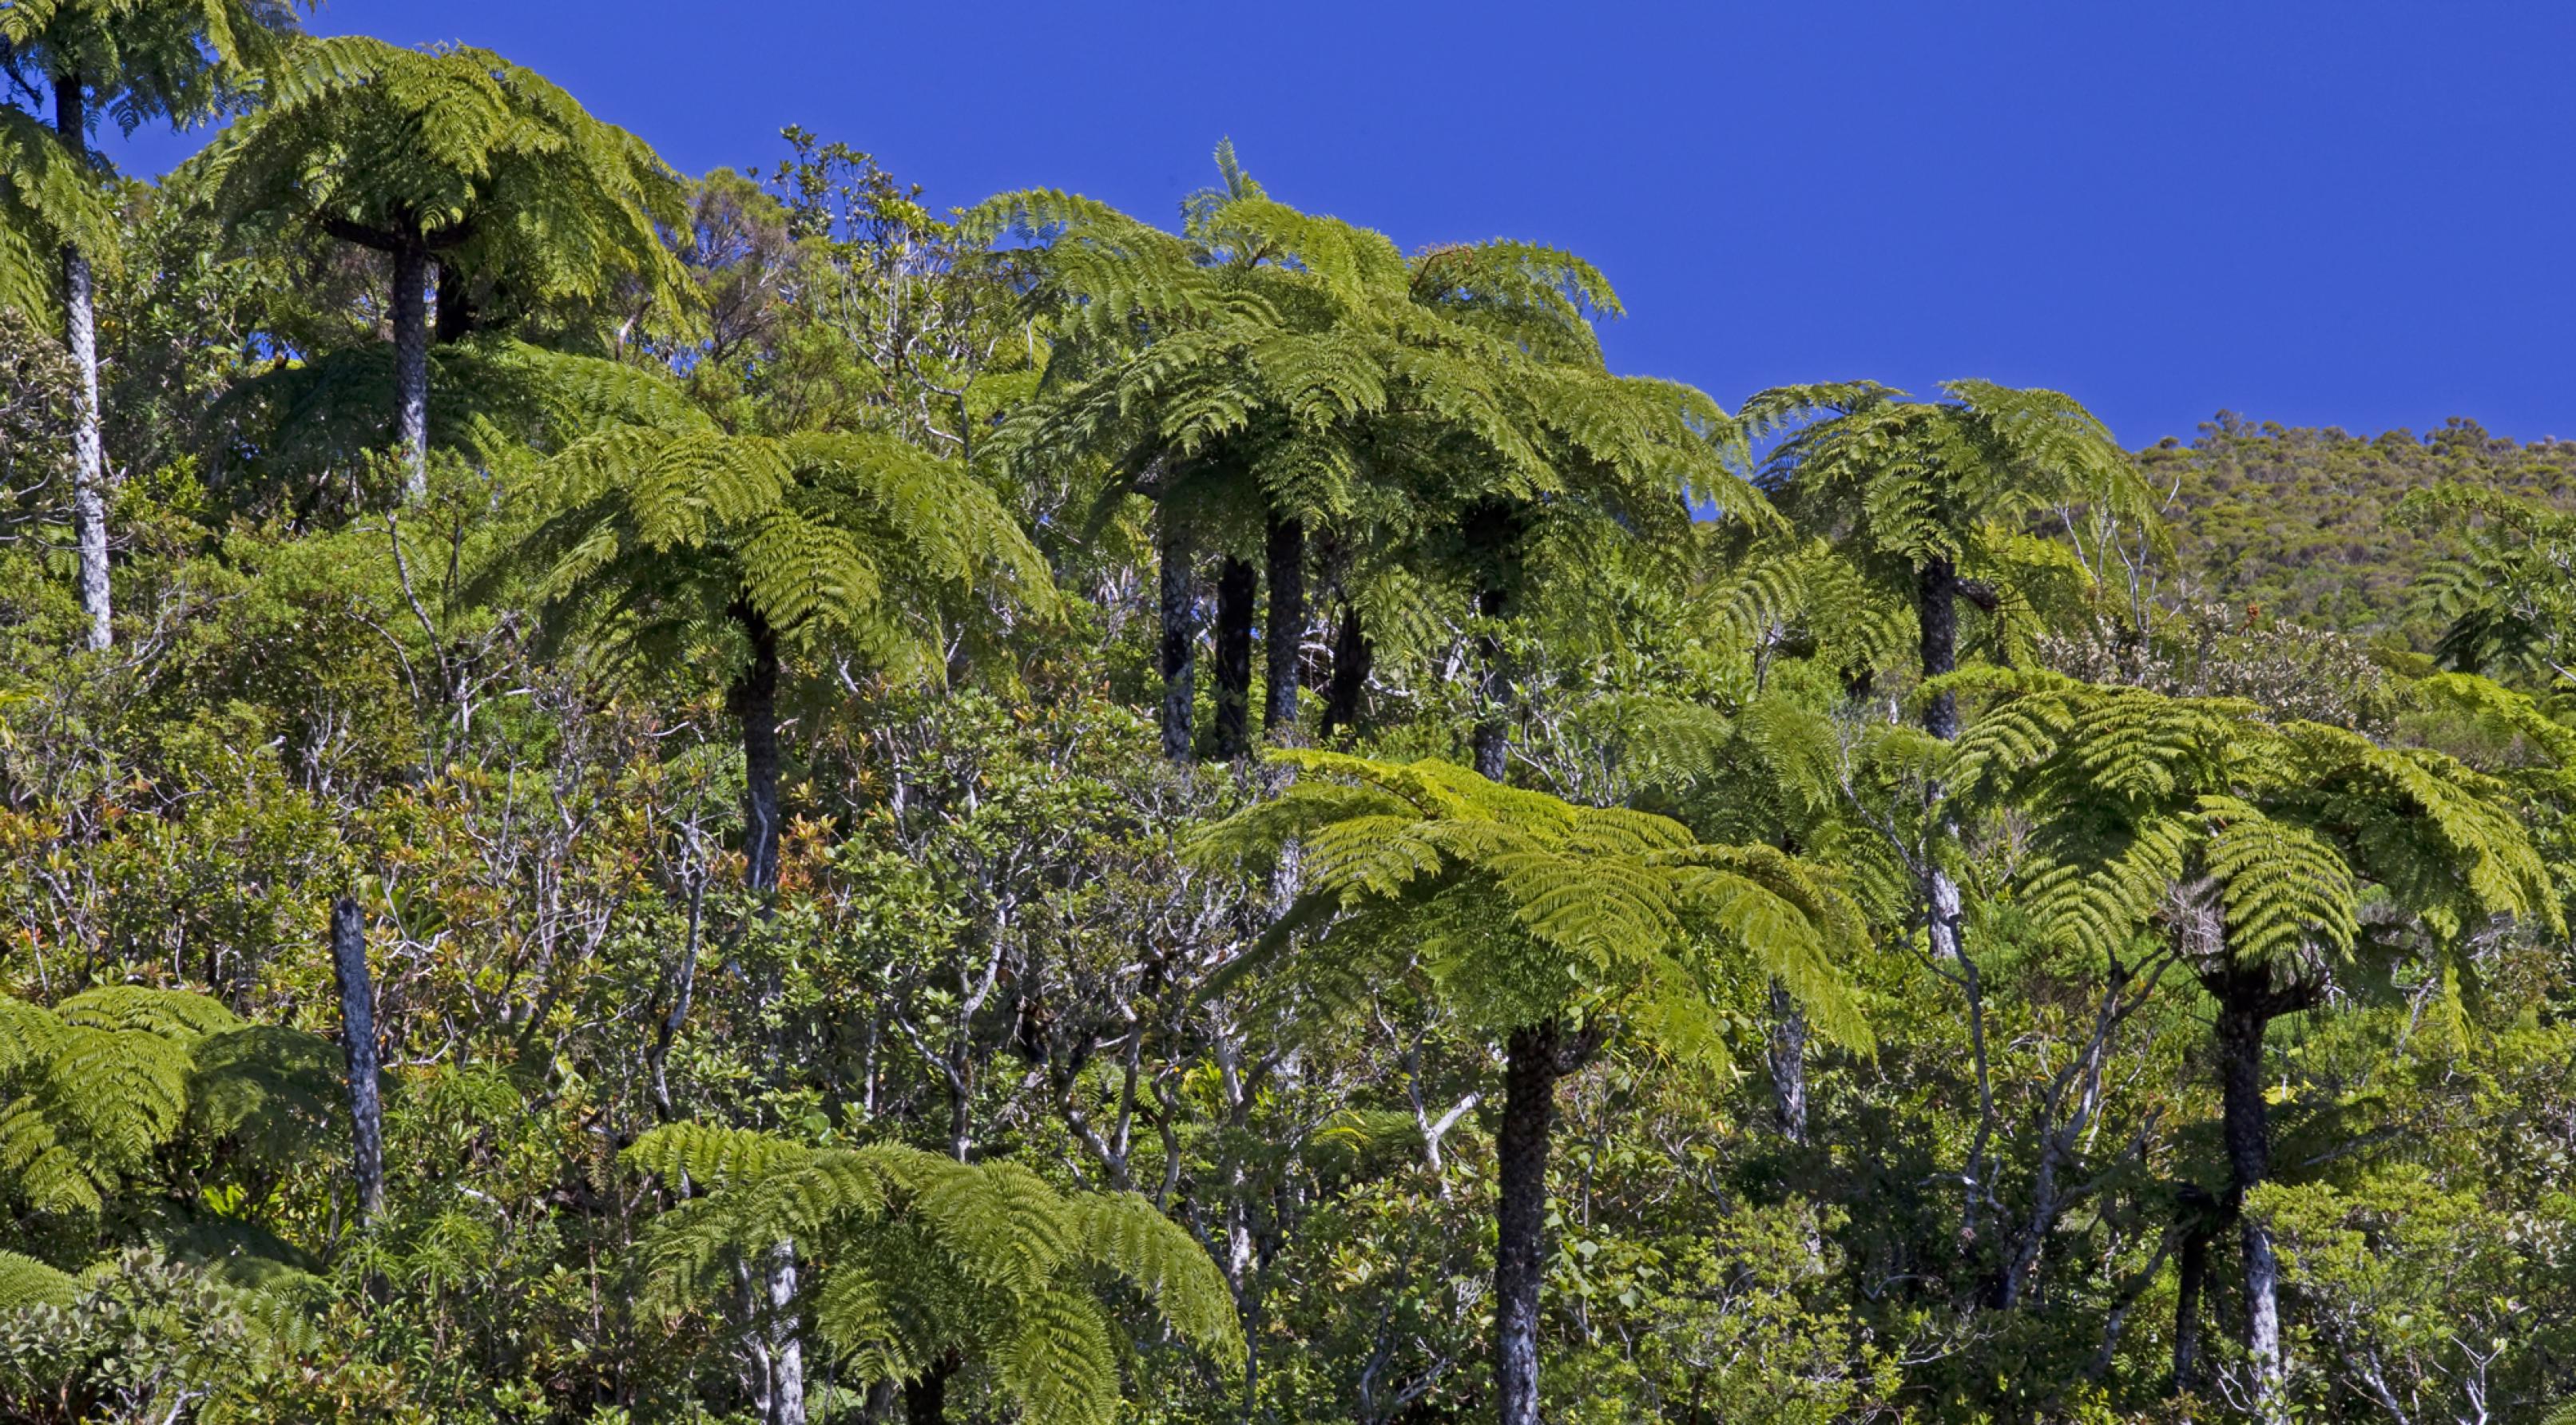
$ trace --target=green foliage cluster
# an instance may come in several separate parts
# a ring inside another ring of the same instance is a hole
[[[2523,445],[2460,417],[2420,436],[2401,429],[2364,437],[2333,429],[2291,428],[2223,413],[2187,443],[2171,437],[2137,454],[2140,473],[2165,508],[2177,545],[2176,594],[2255,610],[2272,618],[2428,650],[2447,620],[2421,607],[2415,584],[2463,549],[2440,524],[2424,526],[2399,517],[2408,496],[2444,485],[2464,485],[2560,506],[2576,488],[2576,446],[2550,439]]]
[[[864,153],[791,127],[775,166],[685,179],[546,80],[487,52],[296,38],[285,5],[0,0],[0,558],[0,1416],[42,1422],[1095,1423],[2491,1421],[2537,1419],[2576,1389],[2575,572],[2564,445],[2503,442],[2468,424],[2369,440],[2220,419],[2194,440],[2126,454],[2071,396],[1962,379],[1919,399],[1864,380],[1778,388],[1744,405],[1607,367],[1596,331],[1619,297],[1579,256],[1509,239],[1421,248],[1273,197],[1229,147],[1167,226],[1045,188],[942,212]],[[243,110],[206,153],[154,185],[105,174],[46,108],[61,80],[119,122]],[[67,240],[93,265],[110,602],[86,600]],[[381,1208],[361,1197],[348,1024],[326,934],[338,899],[360,907],[385,1144]]]

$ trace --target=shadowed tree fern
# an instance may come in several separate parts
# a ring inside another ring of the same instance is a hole
[[[1175,1337],[1229,1365],[1241,1354],[1241,1336],[1228,1286],[1193,1236],[1133,1193],[1062,1193],[1014,1162],[970,1164],[894,1145],[818,1150],[748,1131],[684,1124],[655,1129],[627,1151],[629,1165],[697,1193],[661,1216],[643,1245],[650,1300],[671,1309],[696,1309],[731,1300],[744,1263],[759,1261],[771,1243],[793,1239],[818,1267],[813,1328],[861,1379],[904,1384],[916,1419],[937,1419],[936,1404],[961,1369],[974,1366],[1022,1419],[1102,1425],[1117,1418],[1120,1395],[1118,1302],[1126,1292],[1140,1296]]]
[[[2018,897],[2044,931],[2112,955],[2129,936],[2151,927],[2179,944],[2215,1000],[2229,1180],[2221,1203],[2233,1214],[2269,1172],[2271,1137],[2261,1060],[2270,1021],[2315,1006],[2336,978],[2367,978],[2372,962],[2427,944],[2445,1018],[2457,1029],[2465,941],[2515,917],[2562,929],[2552,875],[2521,822],[2518,789],[2427,749],[2385,746],[2350,730],[2272,717],[2252,702],[2091,686],[2046,673],[1979,669],[1936,682],[1932,690],[1992,696],[1994,703],[1956,745],[1949,777],[1967,805],[2034,812]],[[2240,1214],[2258,1412],[2279,1419],[2284,1369],[2276,1261],[2266,1224]]]
[[[81,159],[64,151],[56,136],[36,118],[16,108],[0,106],[0,307],[12,307],[54,325],[60,336],[63,248],[73,244],[103,255],[112,252],[113,218],[95,173]]]
[[[1053,606],[1047,566],[1003,503],[961,462],[945,461],[886,435],[806,433],[782,438],[731,434],[692,412],[659,426],[617,425],[577,440],[549,463],[552,511],[517,556],[540,570],[540,610],[551,628],[600,627],[628,648],[669,657],[695,639],[732,628],[749,647],[733,693],[744,727],[752,885],[766,890],[774,873],[778,815],[777,692],[784,650],[854,653],[870,668],[898,678],[942,672],[963,600],[978,596],[1038,611]]]
[[[1309,533],[1329,534],[1346,611],[1358,618],[1375,603],[1363,590],[1436,554],[1458,565],[1461,541],[1488,543],[1498,527],[1475,512],[1496,501],[1517,512],[1509,543],[1553,519],[1588,520],[1630,536],[1675,537],[1688,530],[1693,500],[1751,512],[1765,508],[1730,468],[1741,448],[1728,413],[1689,387],[1609,375],[1590,324],[1618,307],[1601,274],[1570,255],[1521,242],[1442,247],[1408,260],[1383,234],[1279,204],[1240,168],[1229,145],[1218,149],[1221,183],[1188,201],[1180,234],[1167,234],[1096,202],[1053,192],[1020,192],[993,199],[974,219],[977,230],[1013,234],[1044,249],[1033,300],[1058,330],[1036,398],[1012,417],[1006,440],[1021,459],[1107,470],[1109,502],[1141,489],[1157,499],[1165,549],[1166,751],[1185,756],[1193,550],[1207,544],[1244,567],[1219,589],[1219,646],[1248,646],[1252,550],[1270,561],[1271,721],[1293,717],[1296,644],[1304,633],[1303,566]],[[1221,752],[1242,751],[1248,672],[1220,656]],[[1493,588],[1522,556],[1479,546],[1472,572]]]
[[[2417,584],[2416,601],[2444,625],[2434,653],[2445,666],[2465,672],[2484,674],[2544,690],[2562,702],[2576,699],[2576,517],[2477,486],[2447,485],[2410,494],[2400,507],[2400,517],[2421,525],[2456,528],[2467,535],[2468,552],[2427,572]]]
[[[426,480],[430,264],[439,267],[441,334],[472,330],[467,277],[522,302],[570,303],[598,311],[605,337],[644,314],[667,323],[684,317],[692,288],[660,232],[685,222],[682,182],[640,138],[592,117],[553,83],[488,51],[462,47],[414,51],[359,36],[301,40],[265,73],[261,106],[231,126],[181,177],[234,224],[309,224],[336,239],[388,255],[392,265],[393,426],[415,498]]]
[[[1770,846],[1701,844],[1680,823],[1637,811],[1580,807],[1434,760],[1399,765],[1318,751],[1273,754],[1302,775],[1283,794],[1204,831],[1192,849],[1199,860],[1259,868],[1296,846],[1304,893],[1263,944],[1275,953],[1305,927],[1327,927],[1322,950],[1300,963],[1330,978],[1385,978],[1417,962],[1473,1026],[1506,1039],[1506,1093],[1499,1142],[1496,1387],[1504,1422],[1529,1425],[1537,1419],[1537,1325],[1548,1148],[1557,1082],[1587,1061],[1616,1023],[1677,1061],[1709,1068],[1726,1062],[1724,991],[1729,981],[1774,979],[1809,1010],[1819,1031],[1853,1046],[1867,1046],[1870,1035],[1842,969],[1865,935],[1857,913],[1820,872]]]
[[[1801,528],[1833,540],[1891,592],[1915,608],[1922,676],[1936,678],[1957,666],[1957,601],[1967,595],[1997,615],[2003,650],[2029,637],[2026,617],[2015,633],[2015,614],[2059,584],[2088,581],[2079,562],[2025,536],[2027,525],[2052,511],[2083,506],[2131,522],[2153,522],[2148,493],[2111,433],[2077,402],[2058,392],[1975,381],[1945,382],[1943,400],[1917,401],[1894,389],[1863,381],[1772,388],[1753,397],[1739,414],[1752,434],[1783,433],[1763,464],[1762,482]],[[1942,694],[1925,702],[1927,725],[1945,739],[1957,732],[1955,701]]]

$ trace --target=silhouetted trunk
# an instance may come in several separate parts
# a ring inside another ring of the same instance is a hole
[[[425,247],[416,240],[406,240],[393,250],[393,288],[391,306],[394,339],[397,404],[397,443],[404,471],[406,500],[416,502],[426,495],[429,319],[427,293],[429,258]]]
[[[1340,728],[1357,726],[1362,713],[1362,706],[1373,663],[1373,648],[1366,636],[1356,607],[1345,603],[1340,612],[1333,645],[1331,669],[1322,716],[1322,733],[1328,738]]]
[[[1769,1063],[1773,1085],[1775,1125],[1789,1142],[1802,1145],[1808,1141],[1808,1114],[1805,1052],[1809,1030],[1800,1006],[1776,978],[1768,991],[1773,1018],[1769,1047]]]
[[[751,645],[751,659],[730,690],[733,709],[741,724],[745,761],[745,828],[746,884],[756,894],[765,894],[776,887],[780,826],[779,793],[780,767],[777,702],[780,665],[777,635],[760,613],[743,603],[733,610]]]
[[[344,1060],[348,1079],[358,1220],[362,1228],[372,1226],[382,1213],[384,1194],[382,1111],[379,1093],[379,1061],[362,911],[353,899],[342,896],[332,907],[330,928],[331,950],[341,1007]]]
[[[939,1425],[943,1421],[949,1383],[960,1367],[957,1354],[951,1351],[932,1364],[920,1375],[904,1383],[902,1393],[906,1425]]]
[[[478,329],[480,316],[473,302],[470,277],[450,261],[438,262],[434,342],[443,345],[462,339]]]
[[[1265,635],[1266,688],[1263,724],[1265,732],[1274,735],[1294,727],[1297,721],[1302,646],[1307,618],[1304,575],[1306,538],[1302,520],[1271,515],[1266,532],[1268,602]]]
[[[1545,1229],[1548,1165],[1557,1082],[1586,1062],[1601,1043],[1597,1028],[1570,1036],[1560,1024],[1549,1022],[1514,1030],[1507,1042],[1505,1102],[1496,1143],[1498,1183],[1496,1265],[1496,1387],[1501,1425],[1539,1425],[1538,1342],[1540,1291],[1546,1266]]]
[[[1476,773],[1498,783],[1507,778],[1509,754],[1509,686],[1504,647],[1498,635],[1489,631],[1478,636],[1476,657],[1479,698],[1478,719],[1473,732],[1472,756]],[[1501,588],[1488,587],[1477,592],[1476,606],[1479,617],[1489,620],[1500,619],[1505,613],[1507,596]]]
[[[79,403],[73,428],[73,508],[79,591],[88,648],[101,651],[111,646],[112,632],[105,503],[106,478],[96,340],[94,276],[88,255],[73,243],[62,248],[66,348],[78,374]],[[64,78],[55,83],[56,133],[74,157],[87,161],[86,118],[82,85],[77,78]]]
[[[731,702],[741,723],[746,762],[745,845],[747,888],[761,901],[764,920],[771,912],[767,903],[778,882],[781,817],[777,696],[781,670],[777,633],[747,601],[732,610],[751,643],[751,659],[732,689]],[[763,1415],[767,1425],[805,1425],[805,1404],[799,1322],[790,1309],[799,1288],[794,1242],[783,1240],[773,1247],[768,1264],[760,1270],[770,1312],[765,1339],[755,1350],[764,1368]],[[773,971],[759,994],[764,1004],[777,998],[778,990]]]
[[[1957,608],[1960,583],[1954,566],[1946,560],[1934,559],[1919,570],[1917,607],[1920,638],[1920,670],[1926,681],[1956,670]],[[1958,736],[1959,721],[1955,694],[1945,692],[1927,702],[1924,712],[1924,726],[1932,735],[1946,741]]]
[[[2268,1109],[2263,1094],[2263,1043],[2268,1024],[2278,1009],[2267,972],[2256,970],[2210,977],[2221,1002],[2216,1023],[2216,1044],[2222,1077],[2225,1151],[2231,1173],[2226,1208],[2237,1217],[2245,1275],[2246,1345],[2254,1376],[2256,1417],[2268,1425],[2287,1420],[2282,1391],[2284,1373],[2278,1307],[2279,1267],[2268,1228],[2243,1206],[2246,1195],[2265,1180],[2268,1172]]]
[[[2178,1277],[2171,1388],[2176,1395],[2197,1390],[2201,1339],[2201,1305],[2208,1273],[2208,1247],[2217,1226],[2218,1204],[2199,1188],[2185,1188],[2177,1210],[2187,1218],[2181,1226],[2181,1245],[2177,1257]]]
[[[1159,670],[1164,683],[1160,722],[1162,752],[1173,763],[1192,761],[1198,602],[1188,530],[1183,519],[1167,501],[1158,507],[1158,610],[1160,622]]]
[[[1254,564],[1229,555],[1220,560],[1217,585],[1216,625],[1214,635],[1215,677],[1215,757],[1224,762],[1245,756],[1250,748],[1250,700],[1252,676],[1252,637],[1259,576]]]

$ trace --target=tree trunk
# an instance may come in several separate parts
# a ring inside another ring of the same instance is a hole
[[[1297,721],[1302,647],[1307,618],[1304,576],[1306,538],[1302,520],[1280,518],[1274,513],[1268,522],[1266,542],[1268,594],[1267,625],[1265,631],[1266,689],[1263,726],[1266,733],[1276,735],[1294,727]]]
[[[934,1362],[920,1375],[904,1383],[902,1389],[906,1425],[940,1425],[944,1418],[949,1383],[962,1364],[956,1353],[950,1352]]]
[[[1479,635],[1477,646],[1477,672],[1480,708],[1473,733],[1472,754],[1476,773],[1498,783],[1507,777],[1509,755],[1508,682],[1503,643],[1497,634],[1490,632]],[[1476,611],[1480,618],[1493,621],[1504,616],[1508,596],[1500,587],[1487,586],[1476,594]]]
[[[85,639],[90,650],[104,650],[112,645],[112,629],[106,525],[106,479],[96,338],[94,277],[88,254],[69,242],[62,249],[66,347],[79,376],[79,402],[73,434],[74,471],[73,506],[80,600],[86,622]],[[87,161],[86,118],[82,84],[76,77],[55,82],[56,134],[75,157]]]
[[[777,885],[780,826],[779,791],[780,769],[777,703],[780,663],[776,633],[761,615],[746,604],[738,604],[733,611],[750,641],[752,657],[731,691],[732,708],[741,722],[746,771],[745,826],[746,884],[757,895],[765,895]]]
[[[392,315],[397,399],[397,444],[404,471],[406,502],[416,502],[426,495],[429,317],[427,295],[430,259],[421,243],[407,240],[393,251]]]
[[[778,884],[781,817],[777,695],[781,669],[776,632],[757,610],[742,602],[733,608],[752,645],[752,659],[735,684],[730,700],[741,723],[746,761],[745,842],[747,888],[762,901],[761,915],[768,916],[767,900]],[[804,1425],[805,1405],[799,1322],[790,1309],[799,1288],[794,1242],[783,1240],[773,1247],[768,1265],[762,1270],[770,1315],[761,1352],[768,1365],[764,1417],[767,1425]],[[764,1002],[777,997],[774,979],[763,991]]]
[[[807,1417],[799,1321],[792,1310],[799,1283],[793,1241],[782,1241],[773,1246],[770,1264],[765,1274],[771,1315],[768,1326],[771,1369],[767,1425],[804,1425]]]
[[[1241,758],[1250,751],[1251,650],[1255,603],[1258,595],[1258,573],[1254,564],[1228,555],[1219,564],[1214,644],[1216,684],[1215,695],[1215,757],[1223,762]]]
[[[1556,1083],[1588,1054],[1589,1044],[1569,1043],[1561,1025],[1550,1022],[1514,1030],[1507,1043],[1505,1102],[1496,1146],[1498,1178],[1496,1266],[1496,1387],[1501,1425],[1539,1425],[1538,1338],[1540,1291],[1546,1263],[1544,1229],[1547,1200],[1547,1175]]]
[[[362,1228],[372,1226],[383,1210],[384,1189],[382,1113],[379,1092],[379,1065],[370,976],[366,956],[364,921],[356,901],[342,896],[332,907],[330,933],[335,977],[341,1003],[344,1058],[349,1085],[357,1217]]]
[[[2182,1238],[2177,1260],[2178,1274],[2171,1389],[2177,1396],[2197,1390],[2201,1332],[2201,1301],[2207,1277],[2209,1243],[2213,1235],[2217,1204],[2202,1189],[2185,1187],[2178,1210],[2190,1219],[2181,1226]]]
[[[442,260],[437,265],[435,322],[433,336],[434,343],[444,345],[461,339],[473,333],[479,327],[479,314],[473,303],[470,276],[450,262]]]
[[[2217,979],[2220,1007],[2216,1023],[2217,1049],[2223,1078],[2224,1142],[2231,1176],[2225,1207],[2237,1217],[2245,1269],[2246,1345],[2255,1376],[2255,1414],[2266,1425],[2288,1420],[2283,1393],[2284,1366],[2278,1307],[2279,1267],[2267,1226],[2243,1208],[2246,1195],[2265,1180],[2268,1170],[2268,1109],[2263,1096],[2263,1041],[2275,1007],[2268,972],[2236,970]]]
[[[1804,1145],[1808,1140],[1808,1112],[1805,1052],[1809,1035],[1803,1011],[1781,983],[1774,978],[1768,991],[1773,1018],[1769,1046],[1769,1063],[1773,1085],[1775,1126],[1790,1143]]]
[[[1918,618],[1920,638],[1920,670],[1926,681],[1951,672],[1956,669],[1957,611],[1959,580],[1954,566],[1946,560],[1934,559],[1918,572]],[[1924,726],[1932,735],[1945,741],[1954,739],[1960,731],[1956,695],[1945,692],[1932,699],[1924,707]]]
[[[1333,647],[1331,669],[1322,716],[1322,732],[1327,738],[1342,727],[1357,727],[1373,661],[1373,649],[1363,629],[1357,608],[1346,603],[1341,609]]]
[[[1188,532],[1183,519],[1167,500],[1158,506],[1158,597],[1160,625],[1159,670],[1164,682],[1160,722],[1162,754],[1172,762],[1186,764],[1192,760],[1198,601]]]

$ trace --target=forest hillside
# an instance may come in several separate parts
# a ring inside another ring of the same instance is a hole
[[[2219,419],[2191,440],[2127,451],[2076,393],[1976,379],[1900,391],[1856,370],[1754,392],[1708,392],[1604,357],[1614,277],[1536,235],[1402,244],[1219,143],[1201,179],[1141,213],[1054,188],[934,197],[852,145],[790,127],[758,169],[686,174],[547,77],[488,50],[305,36],[267,0],[0,0],[0,1419],[46,1425],[333,1421],[452,1425],[1466,1425],[2541,1421],[2576,1388],[2576,541],[2567,444],[2510,442],[2467,423],[2368,438]],[[203,150],[151,183],[99,158],[101,121],[201,133]]]

